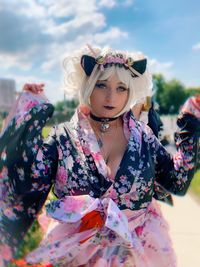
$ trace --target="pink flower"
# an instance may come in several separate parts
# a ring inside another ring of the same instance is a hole
[[[23,206],[18,204],[19,205],[14,206],[14,210],[15,209],[18,211],[23,211],[24,210]]]
[[[93,156],[94,160],[98,161],[102,160],[102,156],[100,152],[96,152],[98,153],[94,153]]]
[[[136,200],[136,202],[139,198],[138,193],[136,192],[132,192],[130,195],[131,200]]]
[[[16,120],[16,124],[17,126],[21,124],[23,121],[24,120],[22,116],[20,117]]]
[[[112,199],[117,199],[118,195],[116,191],[113,189],[112,190],[110,193],[111,200]]]
[[[37,150],[38,149],[38,145],[36,144],[35,143],[34,149]]]
[[[40,161],[43,159],[43,151],[42,153],[41,149],[39,149],[37,155],[37,160]]]
[[[141,226],[137,226],[139,227],[135,228],[136,234],[139,236],[141,236],[143,231],[143,228],[145,227]]]
[[[61,149],[59,148],[58,150],[59,160],[63,158],[63,153]]]
[[[28,104],[24,106],[25,111],[26,110],[30,110],[30,109],[38,104],[38,101],[31,101],[27,103]]]
[[[16,219],[16,215],[15,214],[11,208],[8,208],[4,210],[4,215],[10,219],[14,219],[12,220]]]
[[[65,185],[68,177],[67,170],[62,166],[61,165],[58,169],[56,179],[58,180],[59,184],[64,185]]]
[[[5,179],[7,177],[8,173],[8,171],[6,167],[3,167],[2,171],[0,173],[0,179]]]
[[[11,260],[12,256],[12,252],[10,247],[9,246],[5,244],[6,245],[1,245],[0,248],[0,259],[3,259],[9,261],[7,260]]]
[[[127,193],[124,197],[125,201],[129,201],[130,199],[130,195],[128,194]]]
[[[135,124],[134,120],[130,120],[129,123],[130,130],[131,128],[132,130],[135,126]]]
[[[126,176],[125,175],[121,175],[120,177],[120,181],[125,181],[126,180]]]
[[[90,152],[89,147],[85,146],[84,145],[83,150],[85,155],[90,155]]]
[[[81,197],[75,197],[77,198],[70,197],[66,199],[63,203],[64,207],[63,206],[63,210],[67,212],[71,212],[76,211],[76,212],[82,208],[86,202],[83,197],[84,196],[79,196]]]

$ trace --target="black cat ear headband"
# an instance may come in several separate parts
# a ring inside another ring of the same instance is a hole
[[[138,75],[131,70],[131,68],[137,72],[142,75],[145,71],[146,70],[147,60],[146,58],[139,60],[135,61],[131,58],[130,57],[126,59],[122,54],[109,54],[105,56],[100,56],[96,58],[93,57],[88,55],[83,55],[81,58],[81,65],[83,68],[87,76],[90,76],[96,64],[100,66],[101,71],[105,70],[103,69],[110,66],[114,64],[120,67],[124,67],[125,69],[129,69],[131,72],[133,77],[137,77],[140,75]]]

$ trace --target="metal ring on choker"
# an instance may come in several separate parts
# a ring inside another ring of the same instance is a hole
[[[110,122],[115,120],[120,117],[108,118],[98,117],[93,114],[90,112],[90,115],[91,119],[92,119],[96,121],[101,122],[100,131],[102,132],[106,132],[110,127],[109,121]]]

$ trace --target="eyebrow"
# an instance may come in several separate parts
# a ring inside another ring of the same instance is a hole
[[[109,80],[107,79],[105,80],[97,80],[97,82],[107,82]],[[125,85],[123,86],[127,87],[126,84],[124,84],[124,83],[120,81],[119,83],[118,81],[118,85],[121,84],[119,85]]]

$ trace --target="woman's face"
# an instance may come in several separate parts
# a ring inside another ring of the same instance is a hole
[[[93,114],[99,117],[113,117],[117,115],[124,107],[126,104],[128,100],[129,90],[125,84],[121,82],[116,74],[114,74],[106,80],[98,80],[90,97],[91,111]]]

